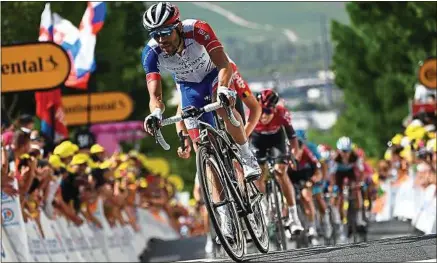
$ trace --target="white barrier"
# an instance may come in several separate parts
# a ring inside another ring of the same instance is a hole
[[[2,224],[1,255],[1,262],[22,262],[17,255],[17,249],[22,257],[27,253],[29,258],[28,262],[139,262],[139,256],[145,248],[150,238],[157,238],[167,240],[178,239],[179,235],[169,226],[168,222],[158,222],[149,211],[142,209],[138,209],[137,213],[139,225],[141,226],[141,230],[137,233],[134,232],[130,225],[111,227],[104,216],[102,200],[98,200],[97,208],[94,214],[102,224],[103,228],[99,229],[91,223],[85,223],[78,227],[62,217],[58,217],[54,220],[50,219],[41,210],[40,217],[41,226],[44,233],[44,238],[41,234],[35,221],[31,220],[24,224],[24,229],[27,245],[19,248],[15,248],[10,239],[9,229]],[[2,196],[2,201],[7,200],[6,196]]]
[[[390,182],[382,184],[381,186],[386,193],[386,202],[381,212],[377,214],[375,218],[377,222],[386,221],[390,221],[396,217],[402,219],[410,219],[412,226],[426,234],[436,234],[436,185],[430,185],[425,189],[420,188],[414,184],[414,175],[410,173],[410,177],[398,186],[393,186]]]
[[[10,243],[7,235],[3,228],[2,227],[1,234],[1,262],[19,262]]]
[[[29,253],[28,241],[27,236],[25,230],[25,223],[22,214],[20,202],[20,197],[11,197],[1,191],[1,204],[2,224],[2,228],[8,236],[9,241],[13,248],[16,257],[19,262],[27,262],[31,260],[31,256]],[[16,178],[14,179],[13,185],[15,189],[18,189],[18,182]]]

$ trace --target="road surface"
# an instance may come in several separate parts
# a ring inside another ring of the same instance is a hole
[[[249,255],[245,256],[245,261],[250,262],[410,262],[426,260],[433,260],[431,262],[435,262],[436,257],[436,235],[430,235],[424,236],[415,234],[409,223],[395,221],[380,223],[374,223],[369,230],[369,241],[365,243],[348,244],[338,245],[334,247],[327,247],[322,245],[309,248],[295,249],[295,244],[290,242],[288,251],[276,252],[270,252],[267,254],[253,253],[257,250],[249,248]],[[219,253],[219,258],[208,258],[204,253],[204,245],[206,241],[205,237],[197,237],[195,238],[183,239],[176,241],[157,241],[154,245],[150,246],[147,252],[147,256],[143,258],[143,262],[234,262],[223,253]]]

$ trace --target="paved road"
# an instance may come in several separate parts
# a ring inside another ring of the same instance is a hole
[[[345,245],[340,245],[333,247],[325,247],[321,246],[317,247],[291,250],[283,252],[274,252],[266,254],[256,254],[248,255],[245,259],[246,262],[407,262],[436,259],[436,245],[437,235],[429,235],[427,236],[411,236],[396,238],[391,238],[371,241],[366,243],[349,244]],[[199,260],[184,261],[187,262],[233,262],[228,259],[203,259]]]
[[[290,242],[289,247],[290,250],[282,252],[271,252],[267,254],[256,253],[247,255],[245,259],[250,262],[405,262],[427,260],[437,258],[436,253],[436,235],[421,236],[417,236],[408,223],[396,221],[381,223],[374,223],[369,230],[369,241],[365,243],[350,244],[338,245],[334,247],[319,246],[301,249],[295,249],[295,244]],[[163,241],[155,246],[154,250],[149,252],[147,260],[142,261],[155,262],[169,262],[173,261],[190,262],[233,262],[224,254],[218,254],[224,257],[214,259],[205,257],[203,250],[205,242],[205,237],[198,237],[181,241]],[[256,250],[249,250],[250,254]]]

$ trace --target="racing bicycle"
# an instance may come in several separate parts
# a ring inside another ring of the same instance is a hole
[[[151,125],[156,141],[166,150],[170,149],[161,132],[160,128],[187,119],[197,122],[199,130],[199,137],[195,139],[198,147],[196,154],[196,164],[205,205],[217,236],[226,253],[235,261],[242,261],[246,250],[246,239],[244,233],[243,224],[250,234],[252,240],[260,252],[267,253],[269,248],[269,242],[268,233],[261,204],[262,194],[255,185],[253,181],[249,182],[244,179],[240,149],[229,134],[225,131],[223,122],[214,111],[221,108],[225,110],[233,126],[239,126],[240,124],[233,114],[229,101],[224,94],[219,94],[220,102],[211,103],[201,108],[191,106],[183,109],[181,114],[164,119],[159,123],[156,119]],[[214,121],[217,128],[199,119],[206,112],[214,112]],[[222,218],[227,217],[226,223],[233,234],[224,233]]]
[[[288,218],[283,216],[283,211],[288,211],[286,203],[284,199],[283,193],[279,184],[275,176],[275,171],[274,167],[276,159],[284,157],[279,157],[273,158],[270,153],[268,150],[267,156],[259,160],[266,160],[268,168],[268,175],[266,185],[267,209],[268,227],[270,235],[275,246],[277,250],[287,250],[287,240],[285,234],[285,229],[283,221]]]

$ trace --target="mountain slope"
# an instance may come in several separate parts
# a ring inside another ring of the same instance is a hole
[[[321,17],[325,15],[328,20],[335,19],[348,24],[348,19],[344,2],[235,2],[176,2],[181,11],[182,18],[194,18],[208,21],[213,27],[220,38],[239,38],[248,41],[262,41],[270,38],[281,40],[286,39],[291,40],[284,31],[286,29],[295,34],[298,42],[304,43],[318,39],[321,33]],[[224,11],[228,11],[230,16],[236,20],[240,20],[243,22],[238,24],[229,20],[226,16],[222,15]]]

